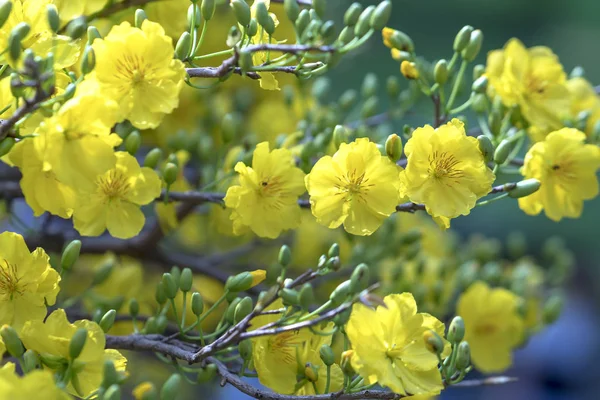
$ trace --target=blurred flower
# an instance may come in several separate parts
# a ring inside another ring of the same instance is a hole
[[[593,132],[596,125],[600,120],[600,98],[589,81],[582,77],[575,77],[568,80],[566,84],[571,96],[571,118],[577,118],[580,112],[590,112],[590,116],[588,118],[584,129],[587,136],[590,137]],[[543,138],[538,138],[537,140],[543,140]]]
[[[68,400],[72,398],[61,390],[55,383],[53,374],[47,371],[35,370],[23,375],[17,374],[15,370],[16,365],[10,362],[0,367],[0,398],[15,400],[29,400],[39,398],[42,394],[44,399],[53,400]]]

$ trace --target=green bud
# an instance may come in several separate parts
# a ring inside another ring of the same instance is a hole
[[[377,31],[382,30],[386,25],[390,18],[392,9],[392,4],[390,0],[385,0],[378,4],[372,14],[370,21],[371,28]]]
[[[335,356],[330,346],[326,344],[324,344],[319,348],[320,357],[323,362],[326,366],[330,366],[334,364],[335,362]]]
[[[120,400],[121,398],[121,390],[120,385],[116,384],[113,384],[107,388],[102,397],[103,400]]]
[[[299,304],[303,309],[308,310],[308,309],[313,303],[315,299],[315,298],[312,286],[308,283],[304,285],[303,285],[299,292]]]
[[[471,109],[475,112],[479,114],[483,114],[487,111],[489,107],[489,103],[486,95],[482,93],[472,93],[471,104]]]
[[[520,198],[528,196],[538,191],[542,183],[538,180],[533,178],[532,179],[528,179],[517,182],[516,187],[508,192],[509,197],[514,198]]]
[[[194,292],[192,295],[191,300],[191,307],[192,311],[195,316],[200,316],[203,312],[204,306],[203,299],[202,295],[198,292]]]
[[[157,333],[163,333],[165,330],[168,324],[168,320],[166,316],[164,315],[159,315],[156,319],[156,329]]]
[[[193,281],[193,276],[192,272],[190,268],[184,268],[181,273],[179,284],[179,286],[182,292],[186,293],[190,291],[192,287]]]
[[[469,43],[461,53],[462,58],[466,61],[471,62],[476,58],[480,51],[482,45],[483,39],[483,33],[479,30],[475,30],[471,32],[470,37]]]
[[[328,269],[332,271],[338,271],[341,267],[341,262],[339,257],[330,257],[326,262],[324,266],[327,270]]]
[[[320,31],[320,35],[323,40],[328,43],[330,43],[333,41],[335,34],[335,24],[334,22],[330,20],[331,21],[327,21],[321,26]]]
[[[400,93],[401,88],[400,87],[400,81],[398,77],[393,75],[389,76],[386,82],[386,90],[389,97],[394,100],[397,99]]]
[[[459,316],[455,316],[452,320],[447,333],[447,340],[453,343],[459,343],[463,340],[465,333],[465,328],[463,319]]]
[[[230,276],[226,282],[225,289],[234,292],[240,292],[248,290],[252,286],[253,278],[250,272],[245,271],[234,276]]]
[[[395,163],[401,158],[402,154],[403,146],[401,138],[396,134],[390,134],[386,140],[385,145],[385,150],[388,157],[391,161]]]
[[[453,46],[453,50],[456,52],[462,52],[466,48],[470,41],[471,34],[474,29],[472,26],[467,25],[462,28],[458,33],[455,38]]]
[[[378,81],[377,75],[373,73],[369,73],[365,75],[362,86],[362,96],[367,98],[371,97],[377,94],[378,86],[379,86]]]
[[[45,366],[51,369],[57,370],[61,368],[65,368],[68,363],[68,360],[61,356],[51,355],[53,354],[44,353],[46,354],[39,354],[40,362]]]
[[[142,141],[140,132],[137,130],[133,130],[127,137],[125,141],[125,148],[127,152],[133,156],[135,156],[141,145],[141,141]]]
[[[300,304],[300,301],[299,294],[296,290],[287,288],[282,288],[279,294],[284,304],[285,305],[289,305],[296,306]]]
[[[67,26],[66,32],[68,36],[69,36],[73,39],[77,39],[83,36],[87,31],[87,26],[86,17],[82,16],[71,20]]]
[[[159,305],[162,305],[166,303],[167,299],[162,281],[156,285],[155,294],[155,299]]]
[[[252,343],[250,339],[246,339],[246,340],[241,341],[238,346],[238,350],[241,358],[245,361],[250,361],[252,358]]]
[[[310,14],[308,10],[304,9],[300,13],[295,23],[295,28],[298,34],[298,36],[302,36],[311,21]]]
[[[479,78],[482,77],[485,72],[485,66],[481,64],[478,64],[474,66],[473,71],[473,81],[475,81]]]
[[[360,3],[356,2],[351,4],[349,8],[346,11],[344,15],[344,23],[345,25],[350,27],[356,25],[363,10],[363,6]]]
[[[116,310],[112,309],[108,311],[107,311],[102,318],[99,323],[100,326],[104,332],[108,332],[112,327],[114,324],[116,316]]]
[[[332,320],[333,323],[337,326],[342,326],[346,324],[349,321],[351,313],[351,309],[348,309],[344,311],[335,316]]]
[[[441,354],[444,349],[444,344],[442,339],[438,333],[432,330],[428,330],[423,333],[423,339],[425,343],[426,348],[432,353],[437,354]]]
[[[21,54],[22,49],[21,46],[21,39],[12,31],[11,31],[8,42],[9,52],[10,58],[14,61],[18,60]],[[11,90],[13,90],[13,94],[16,97],[22,97],[22,93],[17,93],[12,89],[16,86],[12,83],[16,81],[11,79]]]
[[[350,294],[351,290],[351,281],[347,280],[338,285],[330,295],[329,299],[331,302],[333,307],[337,307],[347,300]]]
[[[469,367],[470,363],[470,347],[468,343],[463,341],[458,345],[455,366],[459,371],[463,371]]]
[[[354,270],[351,276],[350,282],[350,292],[355,293],[363,290],[367,288],[369,284],[370,274],[369,267],[365,264],[361,262]]]
[[[559,317],[562,311],[564,304],[564,299],[562,295],[554,294],[547,300],[543,307],[542,314],[542,321],[546,324],[551,324],[555,322]]]
[[[227,323],[232,324],[234,323],[234,316],[236,308],[241,299],[236,297],[230,303],[225,313],[225,317],[224,318]]]
[[[129,310],[129,314],[134,318],[136,318],[138,316],[139,312],[139,305],[138,301],[134,298],[130,299],[128,308]]]
[[[266,273],[266,277],[265,281],[267,285],[271,285],[276,283],[283,269],[281,265],[278,263],[271,263],[267,268]]]
[[[69,356],[71,360],[78,358],[82,351],[85,345],[88,335],[88,331],[84,328],[78,328],[75,332],[70,341],[69,346]]]
[[[93,279],[92,282],[92,286],[94,286],[98,285],[102,283],[109,277],[112,272],[114,266],[114,262],[113,260],[109,260],[103,265],[98,268],[94,273]]]
[[[282,245],[279,252],[278,259],[279,264],[284,267],[287,267],[291,262],[292,257],[291,250],[288,245]]]
[[[165,294],[168,299],[173,299],[177,296],[178,286],[175,281],[173,277],[170,273],[164,273],[162,277],[162,285]]]
[[[232,0],[230,4],[234,12],[234,14],[239,24],[243,26],[248,26],[251,20],[251,10],[247,3],[243,0]]]
[[[497,164],[502,164],[505,162],[509,155],[512,149],[512,144],[511,142],[507,140],[503,140],[497,147],[494,153],[494,162]]]
[[[188,27],[198,28],[200,26],[201,22],[201,11],[198,5],[194,4],[191,4],[188,9],[187,14],[187,21]]]
[[[486,163],[490,162],[493,160],[495,151],[494,152],[494,147],[492,142],[488,137],[484,135],[477,136],[479,150],[480,150],[483,156]]]
[[[298,0],[284,0],[284,9],[288,18],[291,22],[295,22],[297,19],[300,13],[300,7],[297,1]]]
[[[481,76],[475,80],[472,86],[472,91],[477,93],[481,93],[483,94],[487,91],[488,80],[486,76]]]
[[[435,82],[441,85],[445,84],[447,82],[449,73],[448,70],[448,64],[446,60],[442,59],[437,62],[434,68],[434,76]]]
[[[55,33],[57,33],[60,28],[60,20],[58,10],[55,4],[49,4],[46,6],[48,23],[51,30]]]
[[[234,323],[236,324],[238,323],[252,312],[253,308],[253,302],[251,297],[246,296],[238,303],[234,311]]]
[[[90,46],[86,46],[85,51],[84,49],[83,56],[81,62],[81,70],[84,75],[86,75],[90,73],[94,68],[96,63],[96,58],[94,49]]]
[[[362,37],[371,29],[370,24],[370,20],[373,13],[376,7],[372,5],[364,9],[360,15],[356,24],[354,32],[357,37]]]
[[[267,34],[272,35],[275,29],[274,22],[270,15],[266,6],[264,3],[261,2],[256,4],[256,18],[258,22],[264,29]]]
[[[377,111],[379,104],[379,100],[377,96],[373,96],[373,97],[368,98],[364,103],[361,109],[361,118],[366,119],[373,116],[377,113]]]
[[[23,355],[23,361],[22,365],[23,369],[26,374],[34,370],[40,365],[40,361],[38,355],[35,351],[31,350],[27,350]]]
[[[82,243],[78,240],[73,240],[66,246],[62,254],[61,261],[61,268],[66,271],[70,270],[75,263],[78,259],[80,254]]]
[[[352,89],[349,89],[342,93],[342,94],[339,100],[339,103],[342,109],[347,110],[351,108],[356,102],[358,96],[356,91]]]
[[[253,65],[252,54],[248,51],[244,49],[242,49],[239,53],[239,58],[238,63],[243,73],[247,72],[251,69]]]
[[[12,8],[12,1],[8,0],[1,0],[0,3],[0,28],[2,28],[8,19],[10,15]]]
[[[163,170],[163,178],[165,182],[168,186],[172,185],[176,180],[179,173],[179,167],[175,164],[169,162],[165,166]]]
[[[160,400],[172,400],[176,398],[179,393],[182,382],[182,379],[180,375],[174,372],[167,380],[164,384],[160,392]],[[203,4],[208,0],[203,0]],[[214,0],[213,3],[214,6]]]
[[[207,366],[200,369],[199,370],[197,378],[197,382],[200,383],[204,383],[208,382],[214,378],[216,376],[217,372],[217,366],[214,364],[208,364]]]
[[[157,333],[158,332],[156,320],[156,317],[152,316],[147,319],[144,328],[144,333],[149,334]]]
[[[214,0],[202,0],[201,9],[201,13],[205,21],[206,20],[207,21],[212,19],[214,15],[216,8],[216,1]]]
[[[187,59],[191,51],[192,41],[191,35],[187,31],[183,32],[178,41],[175,48],[175,58],[184,61]]]
[[[312,8],[317,16],[322,20],[324,20],[326,16],[326,0],[312,0]]]
[[[338,243],[333,243],[329,249],[328,252],[328,257],[331,258],[335,257],[339,257],[340,253],[340,247]]]
[[[87,45],[92,45],[95,39],[102,39],[102,36],[99,31],[95,26],[89,26],[87,29],[87,36],[88,40],[87,41]]]
[[[0,157],[2,157],[9,153],[11,149],[12,149],[16,142],[14,138],[10,137],[7,137],[0,142]]]
[[[146,14],[144,10],[142,9],[136,9],[134,19],[134,23],[135,27],[140,28],[141,28],[144,21],[148,19]]]
[[[102,387],[108,387],[114,384],[119,383],[120,379],[119,378],[119,374],[116,369],[114,363],[110,360],[106,360],[103,365],[103,374]]]
[[[248,27],[246,31],[246,32],[249,37],[254,37],[258,32],[258,24],[256,20],[254,19],[253,19],[248,23]]]
[[[11,35],[15,35],[19,40],[20,41],[24,40],[30,32],[31,28],[29,24],[25,22],[19,22],[11,31]]]
[[[25,351],[22,343],[15,329],[8,325],[3,325],[0,329],[0,336],[1,336],[5,346],[10,355],[16,358],[21,357]]]
[[[394,49],[400,50],[406,54],[401,53],[401,57],[400,61],[404,60],[402,59],[410,60],[412,57],[411,53],[414,51],[414,43],[410,36],[405,33],[401,31],[395,30],[389,39],[389,40]]]

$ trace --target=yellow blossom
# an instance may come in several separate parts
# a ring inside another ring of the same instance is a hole
[[[279,393],[301,396],[316,394],[313,385],[308,379],[315,379],[311,371],[307,377],[305,367],[308,362],[319,371],[315,385],[320,394],[324,393],[326,382],[326,367],[320,357],[319,350],[323,344],[331,345],[331,336],[327,335],[323,336],[313,333],[309,329],[305,328],[300,330],[284,332],[279,334],[252,338],[253,354],[253,361],[260,383]],[[329,391],[334,392],[341,389],[343,382],[343,374],[338,364],[332,364],[331,369],[331,379]],[[270,314],[256,317],[251,321],[252,328],[257,329],[269,323],[280,320],[281,314]],[[281,309],[283,305],[281,300],[277,300],[267,310]],[[330,322],[322,331],[331,331],[334,324]]]
[[[438,358],[426,348],[422,335],[429,330],[433,330],[443,337],[444,333],[444,324],[431,315],[417,312],[417,306],[411,293],[387,295],[384,299],[386,307],[379,306],[374,310],[361,304],[354,305],[346,330],[354,351],[351,361],[353,369],[364,379],[365,384],[372,384],[376,383],[404,396],[418,394],[437,394],[444,388],[438,366]],[[443,357],[450,353],[450,345],[444,341]]]
[[[105,38],[95,40],[93,44],[97,61],[95,69],[83,83],[83,91],[93,91],[97,89],[104,95],[116,101],[121,112],[120,119],[129,119],[134,126],[141,129],[157,128],[165,114],[171,113],[178,105],[180,92],[184,82],[185,69],[181,61],[173,59],[174,48],[171,39],[165,35],[163,28],[158,24],[145,19],[140,29],[133,27],[127,22],[114,26]]]
[[[278,81],[273,73],[264,71],[260,75],[261,77],[259,81],[261,89],[270,90],[280,90]],[[278,43],[261,27],[259,27],[258,34],[250,39],[250,44],[263,44]],[[262,65],[268,61],[268,53],[264,51],[260,52],[253,52],[252,57],[254,65]],[[256,20],[257,5],[263,2],[268,10],[270,6],[270,0],[255,0],[251,7],[251,17]],[[268,13],[273,20],[276,28],[279,24],[277,16],[272,13]]]
[[[146,381],[139,384],[135,387],[132,393],[133,394],[135,399],[138,400],[142,400],[146,397],[145,396],[155,392],[156,390],[154,386],[151,382]]]
[[[585,132],[589,138],[593,132],[596,125],[600,120],[600,98],[589,81],[582,77],[575,77],[568,80],[566,84],[571,96],[571,117],[576,119],[580,112],[589,111],[590,115],[586,121]],[[538,141],[544,139],[539,137]]]
[[[81,0],[77,1],[69,0],[52,0],[51,2],[56,5],[57,9],[58,9],[61,22],[65,23],[77,17],[84,15],[90,15],[101,10],[108,2],[108,0]]]
[[[141,168],[135,158],[126,152],[115,152],[117,160],[115,167],[98,176],[79,190],[73,213],[74,226],[82,235],[91,236],[97,236],[101,234],[107,229],[112,236],[120,238],[128,238],[137,235],[143,227],[146,218],[139,207],[151,202],[160,195],[161,187],[161,181],[152,169],[145,167]]]
[[[48,400],[67,400],[72,399],[56,385],[53,374],[47,371],[35,370],[30,372],[25,375],[17,374],[15,370],[15,364],[9,362],[0,368],[0,398],[15,400],[29,400],[42,397]]]
[[[538,179],[541,183],[541,187],[535,194],[519,199],[519,206],[526,214],[537,215],[543,210],[548,218],[558,222],[562,217],[577,218],[581,216],[584,200],[596,198],[599,190],[596,172],[600,166],[600,147],[585,143],[586,137],[584,133],[572,128],[563,128],[548,135],[544,141],[534,144],[527,153],[522,170],[523,177]]]
[[[523,341],[523,320],[518,311],[520,299],[517,295],[503,288],[496,288],[492,289],[485,283],[478,281],[471,285],[459,298],[457,306],[457,313],[463,318],[465,325],[465,339],[470,345],[472,362],[476,368],[485,373],[501,372],[509,367],[512,362],[512,350]]]
[[[312,212],[318,222],[330,228],[336,228],[343,224],[346,231],[356,235],[369,235],[376,231],[386,218],[394,212],[400,198],[399,193],[400,186],[399,175],[400,169],[386,156],[382,156],[375,143],[370,142],[368,138],[360,138],[350,144],[342,143],[337,152],[332,156],[326,156],[319,159],[305,179],[310,198]]]
[[[561,126],[561,118],[564,114],[569,112],[569,92],[565,84],[566,80],[566,75],[556,55],[547,47],[538,46],[527,49],[519,40],[513,38],[507,42],[503,50],[496,50],[489,53],[487,61],[486,74],[489,80],[490,95],[499,95],[506,107],[519,106],[522,114],[528,122],[542,132],[557,129]]]
[[[97,323],[86,320],[80,320],[71,324],[67,319],[64,309],[58,309],[48,316],[45,322],[39,321],[28,321],[24,326],[20,336],[23,343],[26,348],[37,352],[42,357],[60,358],[64,359],[63,365],[55,369],[44,365],[44,367],[54,371],[66,368],[69,358],[69,342],[79,327],[86,329],[88,335],[81,353],[74,363],[75,378],[71,379],[67,387],[67,392],[80,397],[87,397],[100,386],[103,376],[103,367],[106,360],[113,361],[117,370],[125,371],[127,360],[118,351],[109,349],[105,350],[105,334]]]
[[[7,324],[19,330],[27,320],[42,320],[46,315],[46,304],[51,305],[55,303],[59,288],[60,275],[50,266],[48,256],[41,247],[30,253],[22,236],[12,232],[2,232],[0,236],[0,325]]]
[[[419,78],[419,72],[417,68],[415,63],[405,60],[402,62],[400,67],[402,75],[406,78],[410,80],[415,80]]]
[[[295,166],[294,160],[289,150],[285,149],[277,149],[270,151],[268,142],[262,142],[256,146],[253,156],[252,167],[248,167],[242,162],[238,162],[235,167],[235,171],[239,174],[239,185],[231,186],[227,191],[225,198],[225,205],[233,210],[231,215],[234,225],[234,232],[238,234],[243,233],[243,227],[249,227],[258,236],[270,238],[276,238],[284,230],[296,228],[300,224],[301,210],[297,202],[299,197],[305,190],[303,178],[305,174]]]
[[[466,135],[463,123],[456,118],[452,121],[435,129],[429,125],[415,130],[405,146],[405,153],[407,157],[407,166],[402,176],[407,196],[414,202],[425,204],[427,212],[434,217],[454,218],[460,215],[468,215],[478,199],[490,192],[495,176],[487,166],[479,149],[477,139]]]

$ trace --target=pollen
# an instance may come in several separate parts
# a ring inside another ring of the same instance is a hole
[[[114,169],[97,178],[99,179],[97,183],[99,188],[109,200],[125,197],[131,188],[128,178],[121,171]]]
[[[19,283],[20,279],[17,275],[17,266],[14,264],[10,264],[7,260],[3,260],[0,264],[0,293],[4,295],[8,295],[12,299],[15,294],[21,296],[24,292],[25,286]]]
[[[452,179],[463,177],[463,171],[457,168],[460,161],[456,159],[454,155],[447,152],[442,152],[434,151],[429,157],[429,162],[430,166],[428,169],[428,173],[435,178],[440,179],[447,177]]]

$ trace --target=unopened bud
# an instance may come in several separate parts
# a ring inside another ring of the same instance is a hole
[[[507,159],[512,149],[512,144],[511,142],[507,140],[503,140],[497,147],[494,153],[494,162],[497,164],[503,164]]]
[[[253,277],[250,272],[245,271],[236,275],[229,277],[226,283],[225,288],[230,291],[235,293],[245,291],[252,287]]]
[[[140,28],[141,28],[144,21],[148,19],[146,14],[144,10],[142,9],[136,9],[134,16],[134,23],[135,27]]]
[[[385,0],[378,4],[373,12],[370,20],[370,24],[372,29],[378,31],[383,29],[386,25],[390,18],[392,9],[392,4],[390,0]]]
[[[325,268],[330,270],[333,271],[338,271],[341,267],[341,262],[339,257],[332,257],[328,259],[327,259],[324,265]]]
[[[229,47],[234,47],[241,40],[242,36],[242,34],[237,25],[233,25],[230,29],[226,40],[226,45]]]
[[[288,266],[291,262],[291,257],[292,257],[291,253],[291,249],[287,245],[283,245],[280,249],[278,259],[279,264],[283,266],[284,267]]]
[[[242,72],[246,72],[250,70],[251,69],[253,65],[252,54],[248,51],[244,49],[242,49],[239,53],[239,59],[238,63],[242,71]]]
[[[385,145],[385,150],[388,157],[391,161],[395,163],[401,158],[402,154],[403,146],[401,138],[396,134],[390,134],[386,140]]]
[[[241,299],[236,297],[230,303],[225,313],[224,320],[230,324],[234,324],[234,318],[235,310]]]
[[[183,32],[178,41],[175,48],[175,58],[183,61],[187,59],[190,54],[192,45],[192,40],[191,36],[188,31]]]
[[[0,141],[0,157],[2,157],[9,153],[11,149],[12,149],[16,142],[14,138],[10,137],[8,137]]]
[[[363,10],[358,19],[354,29],[355,35],[359,38],[363,36],[369,31],[370,27],[370,20],[373,13],[375,9],[375,6],[369,6]]]
[[[216,8],[216,0],[202,0],[201,9],[201,13],[203,18],[207,21],[212,19],[214,15]]]
[[[173,299],[177,296],[178,286],[175,281],[171,273],[164,273],[162,277],[162,288],[163,286],[165,296],[169,299]]]
[[[379,104],[379,100],[377,96],[372,96],[365,101],[361,109],[361,118],[366,119],[376,114]]]
[[[87,31],[87,26],[86,17],[82,16],[74,19],[69,22],[68,26],[66,31],[68,36],[69,36],[73,39],[77,39],[83,36]]]
[[[402,75],[406,78],[410,80],[415,80],[419,78],[419,72],[415,63],[410,61],[404,60],[406,61],[402,61],[400,70],[401,70]]]
[[[102,36],[99,31],[95,26],[89,26],[87,29],[87,45],[92,45],[95,39],[100,39],[103,37]]]
[[[57,33],[60,28],[60,20],[58,10],[55,4],[49,4],[46,6],[48,23],[51,30],[55,33]]]
[[[315,299],[315,298],[312,286],[308,283],[304,285],[303,285],[299,292],[298,297],[298,302],[301,307],[306,310],[311,306]]]
[[[112,309],[107,312],[104,315],[101,319],[99,323],[100,326],[104,332],[108,332],[112,327],[114,324],[116,316],[116,310]]]
[[[119,384],[113,384],[106,389],[102,397],[103,400],[121,400],[121,388]]]
[[[12,1],[8,0],[1,0],[0,3],[0,28],[2,28],[8,19],[10,15],[12,8]]]
[[[478,147],[486,163],[493,161],[495,150],[494,152],[494,147],[492,142],[488,137],[484,135],[477,136],[478,143]]]
[[[3,325],[0,329],[0,336],[1,336],[5,346],[10,355],[17,358],[21,357],[25,351],[22,343],[18,336],[16,330],[12,327],[8,325]]]
[[[453,318],[448,329],[447,340],[453,343],[458,343],[462,341],[464,337],[465,333],[465,328],[463,319],[459,315]]]
[[[470,35],[470,39],[468,44],[461,53],[462,58],[466,61],[471,62],[476,58],[480,51],[482,45],[483,39],[483,33],[479,30],[474,30]]]
[[[246,340],[241,341],[238,346],[238,350],[241,358],[245,361],[248,361],[252,359],[252,353],[253,355],[252,348],[252,343],[250,339],[246,339]]]
[[[112,272],[114,266],[114,262],[113,260],[109,260],[101,266],[95,271],[92,282],[92,286],[95,286],[100,284],[107,280]]]
[[[127,152],[133,156],[135,156],[135,155],[139,149],[142,141],[140,132],[137,130],[133,130],[127,137],[125,141],[125,148]]]
[[[295,24],[295,28],[297,32],[298,36],[302,36],[311,21],[311,19],[310,14],[308,10],[302,10],[296,20]]]
[[[473,71],[473,81],[475,81],[482,76],[485,72],[485,66],[481,64],[478,64],[474,66]]]
[[[516,187],[508,192],[509,197],[514,198],[520,198],[528,196],[538,191],[541,186],[541,182],[533,177],[532,179],[528,179],[517,182]]]
[[[258,32],[258,23],[255,19],[251,19],[248,25],[246,32],[247,34],[250,38],[255,36]]]
[[[356,25],[361,14],[363,10],[363,6],[360,3],[356,2],[351,4],[349,8],[346,11],[344,15],[344,23],[345,25],[350,27]]]
[[[341,359],[340,366],[344,374],[348,376],[354,376],[355,372],[352,367],[351,360],[354,355],[354,350],[345,350],[341,355]]]
[[[459,371],[463,371],[470,366],[470,347],[468,343],[463,341],[458,346],[456,350],[457,351],[456,360],[456,367]]]
[[[361,262],[354,270],[351,276],[350,283],[350,292],[355,293],[359,292],[367,288],[369,283],[370,275],[370,271],[368,265]]]
[[[339,257],[340,253],[340,248],[338,243],[333,243],[329,249],[328,252],[328,257]]]
[[[456,52],[462,52],[466,48],[469,43],[471,34],[474,29],[472,26],[467,25],[462,28],[458,33],[455,38],[453,46],[453,50]]]
[[[320,357],[323,362],[326,366],[330,366],[334,364],[335,362],[335,356],[332,349],[329,345],[325,344],[324,344],[319,348]]]
[[[476,79],[472,85],[472,90],[473,92],[485,94],[485,93],[487,89],[488,82],[488,78],[485,76],[480,76],[480,77]]]
[[[61,261],[61,269],[65,271],[69,271],[78,259],[80,254],[82,243],[78,240],[73,240],[66,246],[62,254]]]
[[[284,304],[285,305],[298,306],[300,302],[299,294],[296,290],[288,288],[283,288],[280,292],[280,296]]]
[[[78,358],[82,351],[85,345],[88,335],[88,331],[84,328],[78,328],[75,332],[71,338],[69,345],[69,356],[71,360]]]
[[[153,169],[159,164],[163,156],[163,154],[162,150],[158,148],[153,148],[155,149],[150,150],[146,156],[144,160],[144,162],[143,166],[146,167]]]
[[[351,292],[351,281],[345,281],[338,285],[330,295],[330,300],[333,307],[337,307],[347,300]]]
[[[275,29],[274,21],[269,14],[268,10],[264,2],[260,2],[256,4],[256,18],[258,22],[264,29],[267,34],[272,35]]]
[[[31,350],[27,350],[23,355],[23,361],[22,366],[25,373],[28,373],[34,370],[39,366],[40,362],[38,355],[35,351]]]
[[[162,305],[166,303],[167,299],[162,281],[157,284],[155,292],[155,299],[159,305]]]
[[[192,311],[195,316],[199,316],[202,314],[204,306],[203,299],[203,298],[199,292],[195,292],[192,294],[191,301],[191,307]]]
[[[298,3],[297,0],[284,0],[284,9],[288,18],[291,22],[295,22],[297,19],[300,13],[300,8]]]
[[[252,312],[253,306],[253,302],[250,297],[246,296],[238,303],[234,311],[234,323],[237,324],[248,315]]]
[[[449,72],[448,71],[448,64],[446,60],[442,59],[437,62],[434,68],[434,76],[435,82],[441,85],[445,84],[448,79]]]
[[[138,316],[139,312],[139,305],[138,301],[134,298],[130,299],[128,308],[129,310],[129,314],[134,318],[136,318]]]
[[[176,398],[180,390],[182,382],[182,377],[177,373],[173,373],[167,380],[163,385],[160,392],[160,400],[171,400]],[[203,0],[203,3],[207,1]]]
[[[426,348],[431,352],[435,354],[441,354],[444,349],[444,344],[442,339],[438,333],[432,330],[428,330],[423,333],[423,338]]]
[[[479,114],[485,113],[488,109],[489,107],[489,103],[486,95],[482,93],[472,93],[471,104],[471,109],[475,112]]]
[[[333,139],[334,145],[336,149],[343,143],[347,142],[348,136],[347,131],[343,125],[336,125],[333,131]]]
[[[197,28],[200,26],[201,22],[201,11],[199,6],[195,4],[191,4],[188,9],[187,14],[187,19],[188,27],[193,28]]]
[[[234,12],[234,14],[239,24],[243,26],[249,26],[251,19],[251,10],[246,1],[242,0],[232,0],[230,4]],[[297,2],[293,0],[294,4]]]

